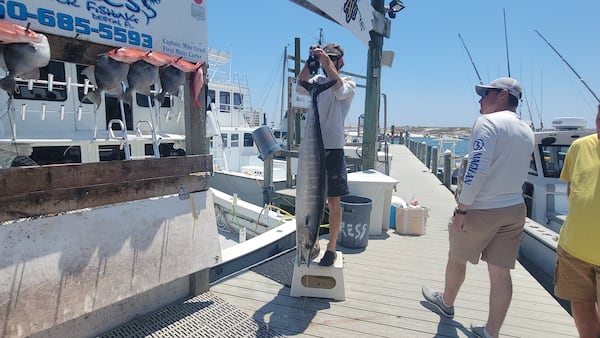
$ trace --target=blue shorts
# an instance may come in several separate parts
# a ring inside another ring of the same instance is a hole
[[[325,149],[325,160],[327,179],[327,195],[330,197],[334,197],[347,195],[349,192],[347,180],[347,171],[343,149]]]

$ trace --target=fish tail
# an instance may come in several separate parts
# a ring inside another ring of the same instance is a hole
[[[119,97],[123,102],[125,104],[129,106],[133,105],[132,104],[133,98],[132,90],[131,92],[130,87],[128,87],[124,92],[119,95]]]
[[[333,80],[328,82],[322,83],[311,83],[307,81],[302,81],[300,82],[301,86],[311,93],[314,96],[316,96],[322,92],[332,87],[337,81],[338,80]]]
[[[101,92],[97,90],[93,91],[89,91],[82,101],[83,101],[86,99],[93,103],[96,107],[96,109],[100,106],[101,102]]]
[[[166,96],[166,93],[161,91],[161,92],[156,95],[154,99],[160,104],[162,104],[163,101],[165,96]]]
[[[9,75],[1,79],[0,80],[0,88],[5,91],[12,97],[13,95],[16,91],[16,81],[14,77]]]

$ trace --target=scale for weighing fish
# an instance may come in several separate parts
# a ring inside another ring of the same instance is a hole
[[[345,293],[343,273],[343,255],[341,251],[336,251],[336,259],[332,266],[325,267],[317,265],[322,255],[311,262],[310,266],[303,264],[299,266],[294,262],[294,269],[292,277],[290,296],[295,297],[304,297],[327,298],[338,300],[345,300]]]

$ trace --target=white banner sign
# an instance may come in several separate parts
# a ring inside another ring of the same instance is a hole
[[[124,46],[164,52],[176,56],[180,56],[192,62],[207,61],[207,35],[206,0],[179,0],[175,1],[163,0],[0,0],[0,19],[24,26],[29,25],[34,31],[90,41],[97,43],[119,47]]]
[[[349,30],[367,47],[369,46],[370,36],[369,32],[373,29],[373,8],[370,4],[369,0],[306,0],[326,13],[342,26]]]

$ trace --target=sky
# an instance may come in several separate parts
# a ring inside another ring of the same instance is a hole
[[[387,126],[470,127],[479,113],[479,98],[473,87],[479,83],[475,67],[485,83],[509,74],[523,85],[524,94],[518,112],[524,120],[533,121],[534,126],[549,128],[554,118],[568,116],[585,117],[588,128],[594,128],[598,102],[583,83],[587,84],[596,95],[600,95],[600,26],[596,18],[600,10],[600,1],[592,0],[493,0],[404,0],[405,8],[391,22],[391,36],[384,40],[383,51],[392,51],[396,54],[392,66],[382,68],[381,91],[387,98]],[[295,38],[301,38],[301,58],[306,58],[309,46],[317,44],[322,29],[323,43],[337,42],[345,49],[345,71],[366,76],[368,49],[349,31],[334,22],[319,16],[288,0],[225,1],[221,0],[207,0],[208,48],[230,52],[232,70],[248,80],[252,105],[266,113],[268,123],[280,121],[283,62],[284,48],[293,55]],[[360,115],[365,112],[365,88],[358,88],[346,121],[346,126],[356,126]],[[384,103],[380,102],[379,125],[384,126]],[[557,55],[535,31],[539,31],[562,56]],[[473,65],[458,35],[462,37],[473,60]],[[568,68],[563,59],[582,77],[583,82]]]

